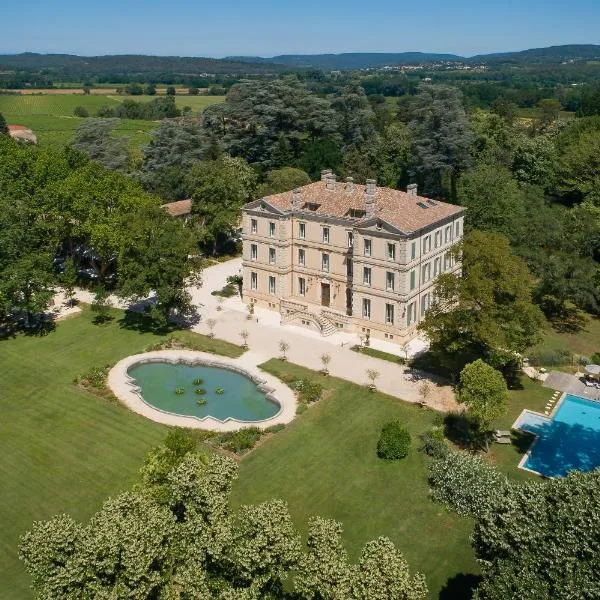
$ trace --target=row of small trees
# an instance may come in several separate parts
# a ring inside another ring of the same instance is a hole
[[[232,459],[218,455],[209,456],[195,451],[194,443],[188,436],[176,431],[170,434],[165,445],[154,449],[147,458],[136,488],[106,501],[87,523],[79,523],[66,515],[59,515],[48,521],[37,522],[21,541],[20,556],[32,578],[33,586],[39,598],[111,597],[118,598],[205,598],[257,600],[276,599],[316,600],[320,598],[342,598],[350,600],[419,600],[427,598],[427,587],[423,575],[411,572],[403,556],[388,538],[380,537],[365,544],[357,563],[351,563],[342,542],[342,525],[332,520],[316,517],[309,519],[306,546],[296,530],[285,501],[272,500],[233,511],[229,501],[231,486],[237,475],[237,464]]]

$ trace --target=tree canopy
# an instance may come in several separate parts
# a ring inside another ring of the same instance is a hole
[[[352,600],[418,600],[427,598],[427,587],[422,574],[411,575],[407,562],[389,539],[381,537],[366,544],[357,564],[351,564],[341,543],[342,526],[334,521],[318,518],[312,519],[309,528],[307,553],[294,526],[286,504],[278,499],[232,510],[229,501],[230,490],[237,473],[237,465],[232,459],[215,454],[210,457],[195,451],[182,434],[170,434],[165,446],[154,449],[143,467],[141,481],[135,488],[106,501],[87,523],[79,523],[66,515],[59,515],[47,521],[38,522],[21,538],[20,555],[30,575],[38,598],[106,597],[125,598],[205,598],[259,600],[282,598],[342,598]],[[294,591],[284,584],[294,572]]]

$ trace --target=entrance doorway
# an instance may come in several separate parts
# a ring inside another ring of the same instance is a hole
[[[329,307],[330,305],[330,284],[326,283],[322,283],[321,286],[321,305],[325,307]]]

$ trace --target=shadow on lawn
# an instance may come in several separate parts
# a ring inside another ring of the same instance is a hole
[[[482,579],[479,575],[460,573],[449,579],[440,591],[438,598],[440,600],[471,600],[474,591]]]

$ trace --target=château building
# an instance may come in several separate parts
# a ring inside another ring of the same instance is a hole
[[[340,183],[330,170],[326,170],[319,181],[288,192],[268,196],[246,204],[243,209],[243,292],[245,301],[280,312],[282,323],[292,323],[316,329],[325,335],[341,330],[402,343],[416,336],[416,327],[432,303],[434,280],[441,272],[460,272],[460,265],[455,262],[449,249],[462,237],[464,209],[458,206],[418,196],[416,184],[409,185],[406,192],[377,186],[375,180],[367,180],[366,186],[354,184],[352,178]]]

